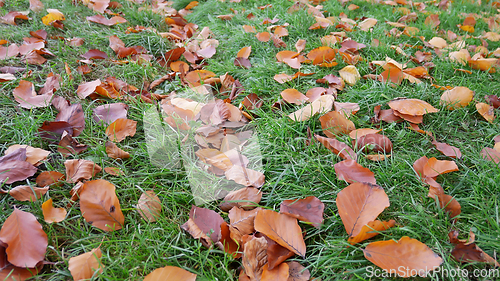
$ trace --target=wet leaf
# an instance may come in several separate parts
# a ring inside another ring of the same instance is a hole
[[[90,224],[104,231],[112,231],[121,229],[124,223],[124,217],[121,210],[120,203],[115,192],[115,186],[111,183],[105,180],[100,179],[85,182],[80,193],[80,209],[85,220]]]
[[[53,207],[53,203],[51,198],[50,198],[42,204],[42,209],[45,222],[49,223],[60,222],[64,220],[66,218],[67,212],[64,208],[57,208]]]
[[[24,268],[27,267],[34,268],[40,261],[44,260],[45,255],[48,244],[48,240],[47,236],[43,230],[41,225],[37,220],[33,214],[15,208],[8,218],[4,222],[0,231],[0,241],[7,244],[6,251],[8,261],[15,266]]]
[[[260,210],[257,214],[254,224],[256,230],[264,234],[282,246],[303,257],[305,255],[306,247],[302,236],[302,232],[295,218],[269,210]]]
[[[404,278],[412,277],[416,277],[417,274],[422,277],[426,277],[430,271],[435,270],[443,261],[441,257],[435,253],[420,241],[405,236],[398,241],[391,240],[374,242],[369,244],[363,251],[366,258],[370,261],[388,272],[396,272],[397,275]],[[399,268],[403,268],[406,270],[396,270]]]
[[[338,193],[336,201],[339,213],[347,233],[351,237],[355,237],[360,233],[363,226],[375,220],[382,211],[390,205],[388,197],[382,187],[367,183],[353,183],[342,190]]]

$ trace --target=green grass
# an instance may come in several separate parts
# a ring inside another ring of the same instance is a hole
[[[459,264],[449,256],[453,247],[448,241],[448,232],[453,228],[459,229],[463,239],[471,229],[475,234],[478,246],[494,257],[500,247],[500,220],[499,216],[500,168],[482,159],[479,153],[483,147],[492,147],[494,136],[500,134],[500,122],[487,123],[477,112],[473,104],[451,112],[438,104],[442,91],[432,87],[429,80],[417,86],[406,82],[395,88],[370,80],[363,80],[339,93],[338,102],[357,102],[361,109],[351,120],[360,128],[373,127],[369,120],[375,105],[384,104],[396,97],[418,98],[428,102],[442,111],[425,116],[422,128],[432,132],[437,140],[457,147],[463,152],[463,158],[456,161],[459,171],[437,177],[438,181],[463,207],[456,223],[452,224],[442,209],[427,196],[427,188],[416,177],[412,167],[414,161],[424,155],[449,160],[435,149],[429,138],[408,129],[406,123],[381,124],[381,128],[394,144],[392,156],[385,161],[373,163],[359,156],[359,163],[374,172],[377,183],[385,189],[392,205],[379,216],[384,220],[395,219],[398,225],[372,239],[348,248],[347,237],[335,203],[336,194],[348,185],[336,177],[333,165],[342,160],[317,142],[306,147],[307,127],[317,134],[323,134],[318,116],[304,122],[292,122],[286,115],[296,110],[297,106],[286,106],[282,112],[272,110],[271,105],[280,98],[279,92],[287,88],[295,88],[305,93],[311,87],[321,86],[314,81],[328,74],[338,75],[338,70],[347,65],[339,59],[339,65],[327,69],[305,64],[301,72],[316,72],[313,76],[301,77],[285,84],[278,84],[272,77],[279,73],[294,74],[295,70],[276,62],[275,54],[279,51],[271,42],[260,43],[252,33],[244,33],[241,24],[254,25],[260,33],[267,27],[260,24],[264,18],[279,18],[278,24],[289,23],[289,36],[284,38],[288,50],[295,50],[294,45],[298,38],[308,40],[304,54],[321,45],[320,38],[338,29],[307,30],[315,21],[305,10],[290,14],[286,12],[293,2],[283,0],[273,1],[273,7],[263,10],[256,8],[269,3],[261,0],[244,0],[239,4],[210,0],[201,2],[187,18],[201,28],[208,25],[220,44],[214,57],[208,60],[207,69],[219,75],[228,72],[242,83],[248,93],[256,93],[265,100],[264,105],[253,112],[259,117],[252,121],[258,130],[266,178],[261,205],[278,210],[282,200],[315,196],[325,203],[324,225],[319,230],[305,225],[307,250],[305,259],[295,258],[311,271],[311,275],[322,280],[370,280],[366,275],[370,262],[364,258],[362,250],[369,242],[401,238],[407,236],[420,240],[443,258],[443,268],[488,269],[492,267],[482,264]],[[105,173],[96,175],[115,184],[125,218],[125,227],[120,231],[105,233],[85,223],[77,204],[69,207],[67,219],[58,224],[45,224],[41,209],[42,200],[32,203],[19,202],[8,196],[0,196],[0,222],[4,222],[14,207],[33,213],[38,218],[50,240],[46,258],[51,263],[33,280],[69,280],[68,259],[100,246],[103,254],[104,273],[95,280],[138,280],[158,267],[174,264],[199,275],[197,280],[237,280],[236,270],[241,264],[216,248],[208,249],[179,228],[187,220],[193,199],[186,173],[160,169],[150,163],[144,136],[142,113],[152,106],[141,102],[129,102],[129,118],[138,121],[137,134],[117,145],[130,153],[130,158],[121,162],[106,157],[104,145],[107,139],[104,127],[92,121],[92,111],[97,102],[77,99],[76,88],[81,83],[113,75],[141,89],[144,81],[152,81],[166,74],[166,70],[154,62],[150,65],[129,64],[117,65],[107,61],[97,61],[92,73],[82,76],[77,73],[79,55],[96,47],[116,59],[106,36],[117,35],[129,46],[141,45],[156,57],[172,48],[173,44],[153,33],[124,34],[127,26],[143,25],[164,32],[168,30],[162,16],[138,8],[144,6],[123,0],[121,10],[129,23],[109,27],[87,22],[84,18],[95,13],[81,5],[72,6],[71,1],[44,0],[45,8],[57,8],[66,15],[65,27],[63,31],[42,25],[41,18],[46,13],[30,14],[32,20],[20,22],[18,26],[0,25],[0,38],[19,44],[32,30],[46,29],[50,36],[83,37],[86,43],[80,47],[69,47],[59,40],[49,38],[47,46],[56,56],[42,66],[27,66],[18,58],[0,61],[0,67],[14,65],[28,68],[33,74],[26,79],[41,87],[50,71],[63,77],[62,88],[56,92],[73,102],[81,102],[86,113],[86,128],[78,138],[79,142],[89,145],[90,149],[74,158],[91,160],[102,167],[117,166],[125,172],[124,177],[113,177]],[[398,38],[385,36],[385,32],[393,28],[384,21],[396,21],[403,15],[390,6],[353,0],[361,8],[350,12],[335,0],[322,3],[328,15],[337,16],[343,11],[349,18],[374,17],[380,20],[371,33],[358,31],[347,33],[350,38],[369,46],[360,53],[365,60],[356,65],[361,75],[370,74],[369,62],[390,57],[400,62],[409,61],[388,47],[397,44],[423,45],[419,39],[402,36]],[[45,121],[52,121],[58,113],[52,107],[29,110],[19,108],[11,96],[20,79],[0,84],[0,152],[13,144],[24,144],[56,151],[56,147],[41,140],[37,135],[37,128]],[[476,70],[450,62],[444,57],[433,56],[434,69],[430,74],[438,85],[465,86],[475,91],[475,101],[484,102],[483,95],[498,94],[500,87],[500,75]],[[455,1],[446,12],[430,4],[425,9],[432,13],[440,13],[441,29],[465,35],[456,25],[462,23],[465,14],[485,12],[494,15],[496,10],[485,4],[480,6],[464,1]],[[143,191],[152,189],[157,193],[164,207],[161,218],[155,223],[145,222],[134,208]],[[51,188],[44,199],[52,198],[58,207],[66,207],[69,201],[72,184],[66,183],[61,187]],[[244,46],[253,46],[250,58],[253,67],[247,70],[233,66],[235,54]],[[64,171],[64,158],[53,152],[42,169]],[[424,25],[426,16],[415,10],[419,16],[417,21],[408,25],[418,27],[427,40],[439,34]],[[28,10],[27,1],[7,1],[0,13]],[[157,86],[158,94],[182,89],[179,81]],[[215,16],[231,13],[230,7],[239,13],[230,21],[222,21]],[[489,28],[480,18],[474,36]],[[217,208],[217,201],[203,206],[220,212],[226,220],[228,216]],[[70,66],[74,79],[70,80],[64,69],[65,61]],[[467,45],[481,45],[480,39],[466,39]],[[453,71],[459,67],[473,71],[471,75]],[[490,51],[500,47],[500,42],[488,42]],[[179,10],[190,1],[179,1],[174,4]],[[371,47],[371,41],[376,38],[382,43],[379,47]],[[251,12],[257,17],[248,21],[246,15]],[[412,56],[417,49],[404,48]],[[235,105],[246,95],[241,93]],[[408,67],[417,66],[410,62]]]

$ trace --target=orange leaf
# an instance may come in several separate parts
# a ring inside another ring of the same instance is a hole
[[[454,88],[450,90],[446,90],[442,95],[440,99],[442,104],[448,105],[448,109],[452,110],[467,106],[472,100],[473,98],[474,92],[468,88],[466,87],[454,87]]]
[[[305,222],[311,222],[314,227],[319,228],[323,221],[323,217],[324,205],[319,199],[314,196],[310,196],[303,199],[293,200],[285,200],[281,203],[280,208],[280,213],[289,215],[298,219]]]
[[[64,174],[61,173],[56,171],[44,171],[36,178],[36,182],[38,186],[43,187],[52,185],[57,183],[64,179]]]
[[[257,39],[261,42],[268,42],[271,38],[271,34],[268,32],[260,32],[262,33],[258,33],[255,35]]]
[[[111,141],[121,142],[123,140],[128,136],[134,137],[133,136],[135,135],[137,122],[129,119],[123,119],[121,118],[110,124],[106,130],[106,134]]]
[[[22,201],[29,201],[33,202],[41,198],[49,189],[49,187],[40,188],[36,187],[26,186],[28,185],[24,185],[20,186],[17,186],[9,191],[9,195],[10,195],[17,200]]]
[[[99,86],[101,83],[100,79],[98,79],[93,81],[85,83],[79,85],[77,90],[77,94],[79,98],[84,99],[95,91],[97,86]]]
[[[424,101],[417,99],[413,99],[401,98],[399,99],[395,99],[389,102],[388,104],[394,111],[398,111],[399,113],[414,116],[419,116],[423,115],[427,113],[434,113],[440,111],[431,105]]]
[[[267,246],[266,237],[258,237],[252,236],[250,241],[246,242],[244,245],[244,250],[242,260],[241,262],[245,270],[245,273],[251,278],[248,280],[261,280],[262,273],[264,264],[267,264],[267,257],[266,252]]]
[[[43,3],[39,0],[30,0],[29,3],[29,9],[36,13],[40,12],[42,11],[44,7]]]
[[[303,104],[304,102],[308,100],[308,98],[297,90],[295,89],[287,89],[283,91],[280,94],[286,102],[299,105]]]
[[[346,118],[344,115],[336,111],[332,111],[325,114],[319,118],[321,125],[324,134],[331,138],[335,138],[338,135],[348,134],[355,129],[354,123]]]
[[[458,167],[454,161],[441,160],[437,160],[435,157],[431,157],[433,158],[428,159],[427,163],[423,166],[423,174],[424,176],[433,178],[441,174],[450,173],[448,172],[458,171]]]
[[[376,180],[373,173],[369,169],[362,166],[353,160],[345,160],[335,164],[334,167],[337,176],[339,180],[344,180],[349,183],[360,182],[364,182],[369,183],[376,184]]]
[[[115,144],[113,142],[107,141],[105,145],[105,149],[108,156],[114,159],[126,159],[130,157],[130,155],[128,152],[124,151],[121,149]]]
[[[244,47],[237,53],[236,57],[241,58],[248,58],[251,52],[251,46],[247,46],[249,47]]]
[[[312,61],[313,65],[318,65],[325,62],[329,63],[334,61],[336,56],[337,51],[329,47],[325,46],[322,46],[312,50],[307,54],[307,58]]]
[[[34,86],[30,81],[21,80],[19,86],[14,89],[13,94],[15,99],[21,107],[29,109],[33,108],[46,107],[50,105],[50,101],[53,96],[53,92],[47,92],[46,94],[38,95],[36,94]]]
[[[53,207],[53,203],[51,198],[50,198],[42,204],[42,209],[45,222],[49,223],[60,222],[64,220],[67,214],[67,211],[63,208],[55,208]]]
[[[161,202],[157,195],[151,190],[149,191],[145,191],[140,197],[136,208],[137,208],[141,216],[146,220],[150,222],[155,222],[159,216],[161,212],[162,208]]]
[[[461,158],[462,156],[461,151],[457,148],[453,146],[449,145],[445,143],[441,143],[433,140],[432,145],[433,143],[436,147],[436,149],[445,155],[452,158]]]
[[[382,211],[390,205],[388,197],[382,187],[367,183],[353,183],[339,192],[336,201],[338,211],[347,233],[351,237],[355,237],[360,233],[363,226],[375,220]]]
[[[84,280],[89,279],[93,277],[96,271],[102,273],[104,267],[100,261],[102,254],[100,248],[96,248],[89,252],[70,258],[68,264],[68,268],[74,280]]]
[[[311,280],[311,276],[309,270],[297,262],[295,261],[291,261],[293,262],[287,262],[287,263],[289,267],[289,277],[288,281],[307,281]]]
[[[233,240],[241,244],[243,235],[249,235],[255,232],[254,223],[255,217],[260,209],[260,207],[250,211],[246,211],[235,206],[229,211],[228,216],[230,220],[229,228],[231,233],[230,236]]]
[[[494,113],[494,107],[491,106],[485,103],[477,103],[476,106],[477,111],[482,115],[484,119],[491,123],[492,123],[495,118]]]
[[[100,166],[97,165],[93,162],[88,160],[80,159],[76,159],[72,160],[66,160],[64,163],[66,170],[66,181],[70,183],[75,183],[83,179],[89,179],[94,176],[102,170]]]
[[[15,21],[17,19],[29,20],[31,19],[24,14],[24,13],[13,11],[12,11],[1,17],[0,18],[0,22],[1,22],[12,25],[17,25]]]
[[[41,164],[43,160],[47,159],[47,158],[50,153],[51,152],[40,148],[35,148],[31,146],[27,145],[22,145],[16,144],[10,146],[5,150],[4,154],[7,155],[15,151],[20,148],[22,148],[26,149],[26,162],[27,162],[33,165],[37,166]]]
[[[326,138],[318,135],[314,135],[315,139],[321,143],[328,149],[330,150],[337,155],[344,159],[349,159],[356,160],[357,156],[355,152],[346,144],[337,140],[337,139],[330,138]]]
[[[251,209],[255,208],[260,201],[262,197],[262,192],[256,188],[252,187],[247,187],[230,192],[224,199],[220,205],[221,210],[226,211],[226,212],[230,210],[234,207],[237,207],[245,209]]]
[[[239,184],[246,186],[261,187],[264,183],[265,179],[265,175],[261,172],[236,165],[233,165],[231,168],[225,171],[225,176],[228,180],[232,180]]]
[[[429,271],[436,269],[443,261],[441,257],[440,257],[420,241],[404,236],[397,242],[393,240],[375,242],[371,243],[363,250],[366,258],[373,263],[388,272],[394,272],[399,276],[405,278],[418,276],[426,277]],[[397,270],[401,268],[405,270]]]
[[[263,267],[262,276],[260,280],[263,281],[287,281],[289,277],[289,267],[287,263],[281,263],[280,265],[276,267],[271,270],[268,269],[269,264],[265,264]]]
[[[111,183],[105,180],[100,179],[98,180],[88,181],[84,183],[80,194],[80,209],[86,221],[99,229],[106,231],[120,230],[124,223],[124,217],[121,210],[120,204],[115,192],[115,186]]]
[[[245,32],[248,33],[256,33],[256,30],[254,26],[246,25],[244,25],[242,26]]]
[[[161,281],[165,280],[174,281],[195,281],[197,276],[197,275],[190,272],[181,268],[173,266],[164,266],[166,267],[159,268],[148,274],[144,279],[144,281]]]
[[[388,221],[383,221],[375,220],[363,226],[360,232],[357,236],[348,238],[348,242],[352,245],[353,245],[371,238],[379,234],[378,232],[386,230],[392,227],[394,227],[396,221],[392,220]]]
[[[264,234],[282,246],[303,257],[305,256],[306,247],[302,235],[302,231],[295,218],[269,210],[260,210],[257,214],[254,224],[256,230]]]
[[[43,230],[41,225],[37,220],[33,214],[14,208],[14,210],[8,218],[4,222],[0,231],[0,240],[7,245],[6,252],[8,257],[8,261],[15,266],[24,268],[27,267],[33,268],[41,261],[44,259],[48,244],[48,240],[47,236]]]
[[[171,67],[172,71],[179,73],[183,73],[181,72],[187,73],[189,70],[189,65],[186,63],[182,61],[175,61],[170,64],[170,69]]]
[[[372,151],[386,153],[390,153],[393,147],[392,143],[389,138],[384,135],[376,134],[367,134],[358,138],[357,140],[353,140],[353,146],[358,150]]]

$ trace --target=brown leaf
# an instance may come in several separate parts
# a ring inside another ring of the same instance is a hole
[[[252,186],[257,188],[262,186],[265,181],[265,175],[261,172],[236,165],[233,165],[232,167],[225,171],[225,176],[228,180],[232,180],[239,184],[246,186]]]
[[[119,38],[115,35],[109,37],[109,46],[116,54],[121,49],[119,48],[124,48],[125,46],[124,42]]]
[[[50,101],[54,95],[50,92],[40,95],[36,94],[33,83],[29,82],[30,81],[21,80],[18,87],[15,88],[13,92],[14,97],[21,107],[29,109],[33,108],[46,107],[50,105]]]
[[[86,280],[91,278],[99,275],[95,273],[97,271],[102,274],[104,267],[100,261],[102,253],[99,247],[90,251],[80,255],[70,258],[68,264],[68,268],[74,280]]]
[[[72,160],[65,160],[64,164],[66,168],[66,181],[69,183],[75,183],[83,179],[89,179],[94,176],[102,170],[100,166],[97,165],[93,162],[88,160],[80,159],[76,159]]]
[[[445,91],[442,95],[441,98],[441,104],[443,104],[448,105],[448,109],[452,110],[455,109],[467,106],[471,101],[472,101],[474,92],[466,87],[454,87],[453,89]]]
[[[338,135],[348,134],[355,129],[354,123],[346,118],[345,115],[336,111],[330,111],[319,118],[321,125],[324,134],[331,138],[335,138]]]
[[[500,264],[493,258],[486,253],[474,243],[474,235],[471,231],[472,241],[462,240],[457,239],[459,232],[456,230],[451,230],[448,235],[451,243],[455,245],[455,246],[451,253],[455,260],[463,263],[472,262],[479,262],[488,263],[496,266],[497,268]]]
[[[310,120],[308,119],[317,113],[326,112],[331,110],[333,106],[334,100],[335,99],[333,95],[323,95],[315,101],[288,115],[289,118],[295,121],[303,121]]]
[[[441,143],[436,141],[432,141],[432,144],[436,146],[436,149],[445,155],[452,158],[456,158],[460,159],[462,156],[461,151],[457,148],[453,146],[449,145],[445,143]]]
[[[370,134],[375,134],[381,131],[380,129],[376,130],[377,129],[365,128],[360,128],[362,129],[357,129],[350,132],[349,134],[350,138],[355,140],[365,135]]]
[[[388,105],[395,111],[397,111],[402,114],[414,116],[419,116],[423,115],[427,113],[434,113],[440,111],[431,105],[424,101],[417,99],[412,99],[402,98],[400,99],[396,99],[389,102]]]
[[[1,17],[0,18],[0,22],[1,22],[12,25],[17,25],[15,21],[16,19],[31,20],[24,14],[20,12],[12,11]]]
[[[75,139],[72,138],[72,136],[65,132],[66,133],[63,133],[62,137],[58,145],[58,147],[57,151],[63,155],[63,156],[67,157],[70,155],[76,155],[86,150],[87,149],[87,145],[81,144]]]
[[[44,8],[44,7],[43,3],[39,0],[30,0],[29,3],[30,4],[29,9],[36,13],[37,13],[41,12]]]
[[[338,211],[347,233],[351,237],[355,237],[360,233],[363,226],[375,220],[382,211],[390,205],[388,197],[382,187],[367,183],[353,183],[339,192],[336,201]]]
[[[391,153],[393,147],[392,143],[388,137],[384,135],[376,134],[367,134],[360,137],[356,140],[353,140],[353,145],[356,150],[372,151],[384,153]]]
[[[289,267],[289,276],[288,281],[309,281],[311,277],[309,270],[297,262],[296,261],[292,261],[287,263]]]
[[[151,190],[149,191],[145,191],[140,197],[136,208],[137,208],[141,216],[146,220],[150,222],[155,222],[159,216],[161,212],[162,208],[161,202],[157,195]]]
[[[24,268],[28,267],[32,268],[36,266],[40,261],[44,260],[45,255],[48,244],[48,240],[47,236],[43,230],[41,225],[33,214],[15,208],[9,217],[5,221],[0,231],[0,241],[7,244],[6,251],[9,262],[15,266]]]
[[[268,32],[260,32],[262,33],[258,33],[255,35],[257,39],[261,42],[268,42],[271,38],[271,34]]]
[[[352,245],[356,244],[371,238],[379,234],[380,231],[383,231],[395,226],[395,220],[385,221],[374,220],[376,221],[372,221],[367,224],[363,226],[360,232],[357,236],[348,238],[348,242]]]
[[[454,161],[441,160],[437,160],[435,157],[431,157],[433,158],[428,159],[427,163],[423,166],[423,174],[424,176],[433,178],[441,174],[447,173],[455,171],[458,171],[458,167]]]
[[[194,221],[190,218],[187,222],[182,225],[181,224],[181,228],[189,233],[193,238],[198,239],[200,240],[202,244],[208,248],[212,245],[212,241],[210,237],[209,237],[198,227]]]
[[[175,281],[195,281],[197,276],[197,275],[190,272],[181,268],[173,266],[164,266],[166,267],[158,268],[147,275],[144,279],[144,281],[160,281],[164,280]]]
[[[60,103],[61,107],[57,109],[60,111],[56,117],[55,122],[66,122],[71,125],[73,131],[72,136],[76,137],[81,134],[85,127],[85,118],[82,106],[81,104],[75,104],[69,105],[69,103]]]
[[[373,173],[367,168],[363,167],[354,160],[345,160],[335,164],[334,167],[337,176],[339,180],[344,180],[349,183],[360,182],[364,182],[369,183],[376,184],[376,180]]]
[[[287,89],[283,91],[280,94],[286,102],[299,105],[303,104],[304,102],[309,100],[308,98],[297,90],[295,89]]]
[[[221,239],[216,243],[219,248],[227,253],[232,255],[235,259],[241,257],[240,244],[234,241],[239,241],[237,240],[232,239],[231,234],[232,236],[232,231],[230,230],[230,226],[225,222],[221,224]]]
[[[494,149],[486,147],[481,151],[481,155],[483,158],[483,159],[491,161],[497,164],[500,163],[500,152]]]
[[[124,151],[121,149],[115,144],[113,142],[107,141],[105,145],[106,152],[108,156],[114,159],[126,159],[130,157],[130,155],[128,152]]]
[[[31,278],[39,273],[43,267],[43,263],[39,263],[39,265],[35,268],[17,267],[8,262],[7,258],[6,250],[7,244],[0,242],[0,279],[8,281],[26,280]],[[1,0],[0,5],[1,7]]]
[[[244,187],[246,188],[239,189],[231,192],[227,195],[219,206],[222,210],[227,212],[234,207],[242,208],[247,210],[252,209],[256,207],[260,201],[262,197],[262,192],[256,188],[252,187]]]
[[[190,211],[189,217],[195,224],[204,234],[209,235],[210,239],[214,242],[218,242],[221,238],[221,224],[225,223],[221,216],[217,213],[211,210],[197,207],[193,205]],[[183,224],[182,228],[187,230]]]
[[[19,201],[28,201],[32,202],[36,201],[42,197],[49,189],[49,187],[40,188],[36,187],[32,187],[27,185],[19,185],[21,186],[17,186],[9,191],[9,195],[10,195],[14,198]]]
[[[229,211],[228,215],[230,222],[229,228],[231,232],[230,237],[235,241],[237,241],[240,245],[242,241],[242,236],[251,234],[255,231],[254,227],[254,223],[255,217],[260,209],[261,208],[257,208],[250,211],[246,211],[235,206]]]
[[[244,47],[238,51],[237,55],[235,56],[238,58],[247,58],[248,60],[250,53],[251,55],[251,46],[246,46],[248,47]]]
[[[129,106],[123,103],[113,103],[111,104],[101,105],[97,107],[93,110],[94,115],[94,119],[96,122],[103,121],[108,125],[121,118],[126,119],[127,117],[127,113]]]
[[[86,18],[88,21],[97,23],[102,24],[108,26],[116,25],[118,24],[127,22],[127,20],[122,17],[118,16],[113,16],[112,18],[108,19],[101,15],[96,15],[87,17]]]
[[[10,146],[5,150],[4,154],[7,155],[19,149],[20,148],[26,149],[26,161],[32,164],[37,166],[41,164],[41,161],[46,160],[48,156],[51,152],[40,148],[35,148],[28,145],[22,145],[16,144]]]
[[[26,161],[26,149],[22,148],[18,148],[13,152],[11,152],[7,155],[0,157],[0,182],[4,182],[6,184],[10,184],[15,182],[24,180],[32,176],[36,173],[37,169],[30,163]]]
[[[346,83],[351,86],[355,85],[360,79],[361,77],[357,69],[354,65],[349,65],[343,68],[344,69],[339,70],[339,75],[345,82]]]
[[[171,67],[172,71],[179,73],[183,73],[181,72],[187,73],[189,70],[189,65],[186,63],[182,61],[175,61],[170,64],[170,69]],[[150,88],[155,88],[152,86],[150,86]]]
[[[370,261],[388,272],[396,272],[397,275],[404,278],[415,277],[417,274],[422,277],[426,277],[429,272],[438,268],[443,261],[441,257],[440,257],[424,244],[415,239],[404,236],[397,242],[393,240],[375,242],[371,243],[363,250],[366,258]],[[403,268],[406,270],[398,270],[398,268]]]
[[[291,200],[285,200],[281,203],[280,208],[280,213],[288,215],[296,218],[299,220],[306,222],[311,222],[313,226],[319,229],[323,221],[323,217],[324,205],[319,199],[314,196],[310,196],[303,199]]]
[[[60,222],[64,220],[67,214],[67,211],[63,208],[55,208],[53,207],[53,203],[51,198],[50,198],[42,204],[42,209],[45,222],[49,223]]]
[[[318,135],[314,135],[314,138],[334,153],[344,159],[351,159],[355,161],[356,161],[357,157],[356,153],[346,144],[337,140],[337,139],[330,138],[326,138]]]
[[[267,257],[266,253],[267,245],[266,239],[263,237],[256,238],[258,237],[253,236],[250,241],[246,242],[244,246],[244,251],[243,256],[241,262],[245,270],[245,272],[251,280],[261,280],[262,273],[264,264],[267,264]]]
[[[93,59],[107,59],[108,57],[106,53],[97,49],[92,49],[86,52],[86,53],[82,55],[82,57],[88,60]]]
[[[495,118],[494,113],[494,107],[491,106],[485,103],[477,103],[476,106],[477,111],[482,115],[484,119],[491,123],[492,123]]]
[[[64,174],[61,173],[56,171],[44,171],[36,178],[36,182],[38,186],[42,187],[49,186],[53,184],[56,184],[61,181],[64,180]]]
[[[101,83],[100,79],[98,79],[93,81],[85,83],[79,85],[77,90],[77,94],[79,98],[84,99],[95,91],[97,86],[99,86]]]
[[[295,218],[269,210],[259,210],[255,219],[254,226],[256,230],[264,234],[282,246],[303,257],[305,256],[306,247],[302,235],[302,231]]]
[[[111,141],[120,142],[126,138],[127,136],[131,136],[132,137],[135,135],[137,122],[129,119],[120,118],[115,121],[108,126],[106,130],[106,134]]]
[[[331,48],[327,46],[322,46],[312,50],[307,54],[307,58],[311,61],[313,65],[320,65],[324,63],[331,63],[335,61],[337,50]]]
[[[289,268],[287,263],[281,263],[280,265],[272,269],[269,269],[269,264],[265,264],[263,267],[262,275],[260,280],[263,281],[287,281],[289,277]]]
[[[121,210],[120,204],[115,192],[115,186],[111,183],[105,180],[100,179],[85,182],[80,193],[80,209],[86,221],[90,224],[104,231],[112,231],[121,229],[124,223],[124,217]]]

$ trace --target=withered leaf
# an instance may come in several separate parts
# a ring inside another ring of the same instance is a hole
[[[337,176],[340,180],[344,180],[349,183],[360,182],[364,182],[369,183],[376,184],[376,180],[373,173],[369,169],[362,166],[353,160],[345,160],[335,164],[334,167]]]
[[[64,164],[66,168],[66,181],[70,183],[75,183],[83,179],[89,179],[94,176],[102,170],[102,168],[93,162],[88,160],[80,159],[75,159],[73,160],[65,160]]]
[[[126,159],[130,157],[130,154],[127,152],[121,149],[115,144],[113,142],[107,141],[105,145],[105,149],[108,156],[114,159]]]
[[[234,207],[239,207],[247,210],[252,209],[256,207],[260,201],[262,197],[262,193],[259,189],[252,187],[245,187],[231,192],[226,196],[222,202],[219,207],[224,211],[228,211]]]
[[[161,202],[157,195],[151,190],[149,191],[145,191],[141,196],[138,201],[137,208],[141,216],[146,220],[150,222],[155,222],[159,216],[161,212],[162,208]]]
[[[30,185],[19,185],[21,186],[17,186],[9,191],[9,195],[10,195],[17,200],[22,201],[29,201],[33,202],[38,200],[39,199],[49,190],[49,186],[43,188],[28,186]]]
[[[267,257],[266,253],[267,245],[266,239],[263,237],[258,237],[252,236],[251,240],[245,243],[243,256],[242,260],[242,264],[245,270],[245,272],[251,280],[260,280],[262,275],[263,267],[267,262]]]
[[[52,198],[50,198],[42,204],[42,209],[45,222],[49,223],[60,222],[64,220],[67,214],[67,211],[63,208],[57,208],[53,207],[53,205]]]
[[[211,210],[204,208],[200,208],[193,205],[190,211],[189,217],[195,224],[204,234],[209,235],[210,239],[214,242],[218,242],[221,238],[221,224],[225,223],[221,216],[217,213]],[[187,230],[186,229],[183,224],[183,229]]]
[[[280,208],[280,213],[288,215],[296,218],[302,221],[307,222],[311,222],[314,227],[319,228],[323,221],[323,217],[324,205],[316,196],[310,196],[303,199],[291,200],[285,200],[281,203]]]
[[[90,251],[80,255],[70,258],[68,264],[68,268],[74,280],[84,280],[92,278],[95,274],[96,270],[97,272],[102,273],[104,267],[100,261],[102,253],[99,247]]]
[[[144,279],[144,281],[159,281],[163,280],[176,281],[195,281],[197,276],[197,275],[190,272],[181,268],[173,266],[166,266],[164,267],[155,269],[155,270],[147,275]]]
[[[120,118],[115,121],[108,126],[106,130],[106,134],[111,141],[121,142],[122,141],[128,136],[134,137],[133,136],[135,135],[137,122],[129,119]]]
[[[124,223],[124,217],[121,210],[120,203],[115,192],[115,186],[111,183],[105,180],[101,179],[97,180],[88,181],[84,183],[80,192],[80,209],[86,221],[99,229],[106,231],[112,231],[121,229]]]

